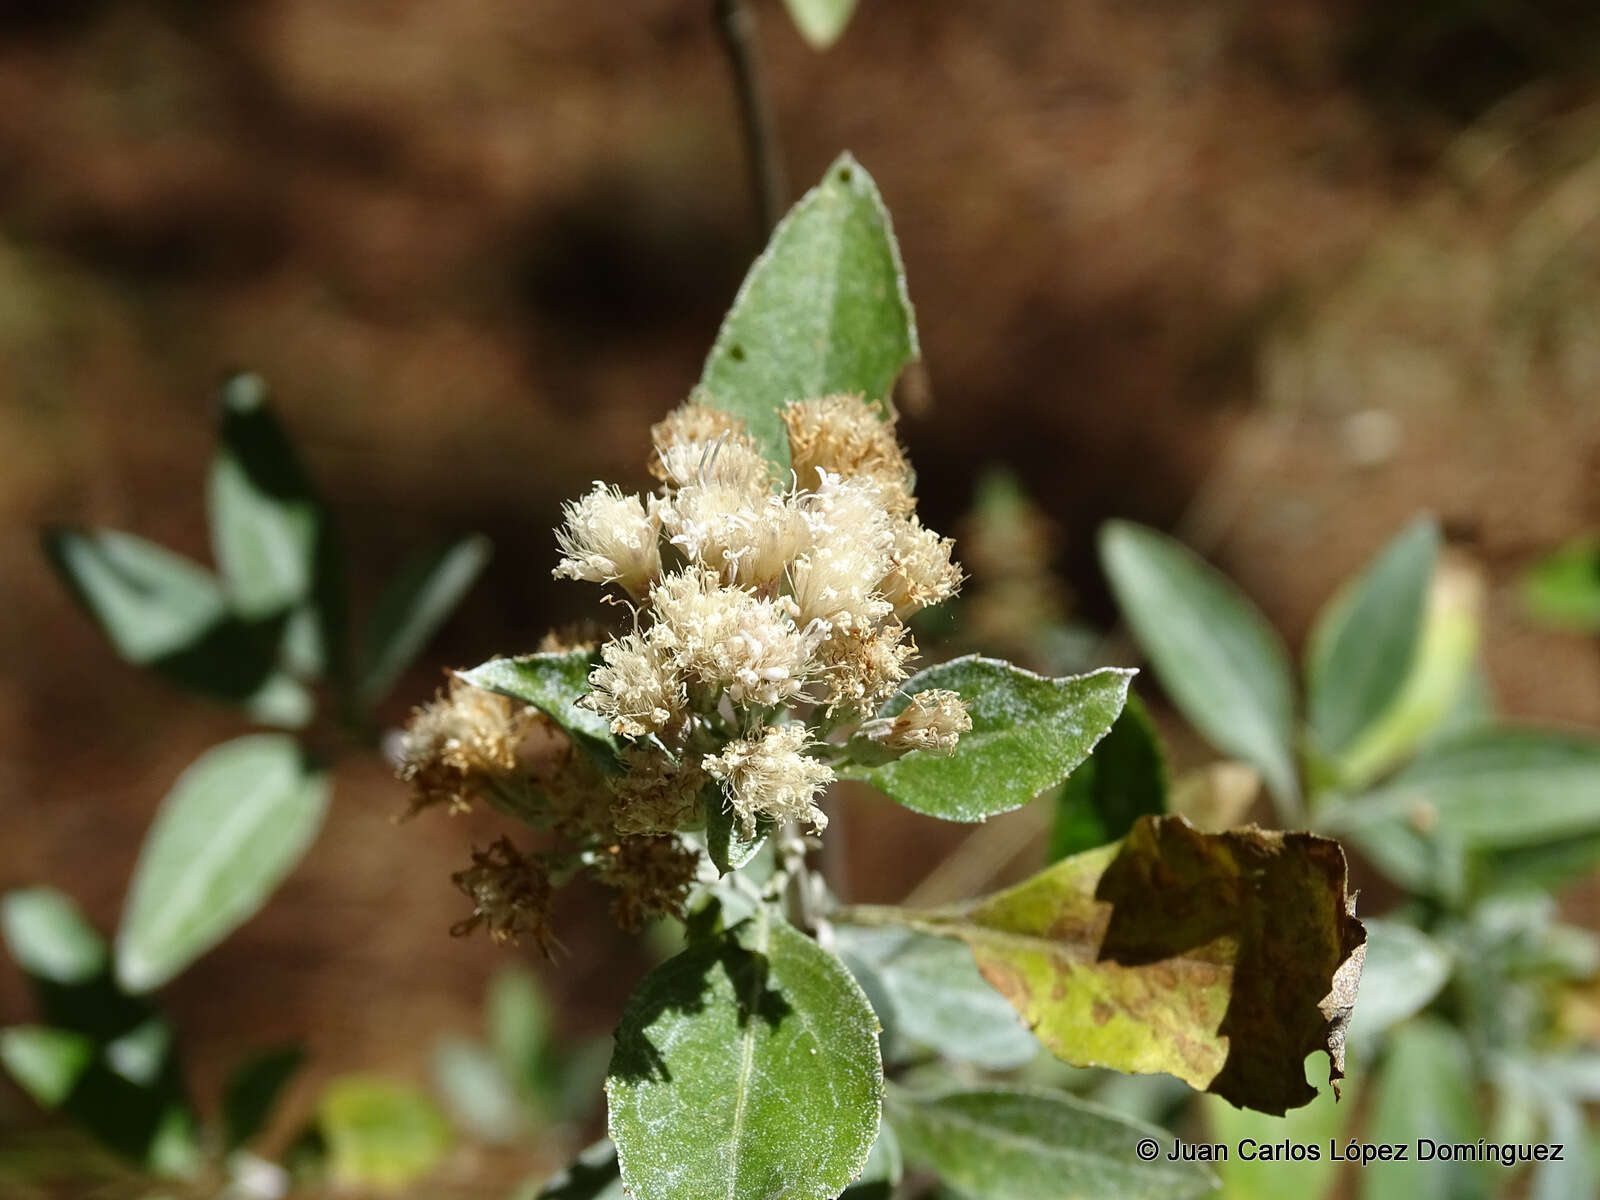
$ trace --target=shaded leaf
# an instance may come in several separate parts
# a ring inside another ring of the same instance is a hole
[[[0,1061],[15,1082],[42,1108],[55,1109],[64,1103],[95,1058],[95,1046],[91,1039],[79,1033],[39,1026],[14,1026],[0,1031]]]
[[[1382,715],[1398,695],[1410,670],[1422,629],[1428,586],[1437,560],[1440,540],[1437,522],[1431,517],[1420,517],[1403,529],[1319,614],[1309,639],[1307,654],[1307,715],[1313,736],[1324,753],[1337,756]]]
[[[882,718],[897,715],[916,692],[937,687],[959,692],[973,722],[951,755],[916,750],[897,760],[872,766],[862,762],[839,769],[840,777],[863,779],[912,811],[953,821],[973,822],[1021,807],[1042,791],[1059,783],[1086,758],[1122,712],[1133,671],[1108,668],[1079,676],[1049,679],[1006,663],[973,655],[938,664],[914,675],[878,713]],[[850,746],[858,760],[867,758],[873,748],[857,737]]]
[[[1553,552],[1530,568],[1523,577],[1521,590],[1524,607],[1535,620],[1558,628],[1587,633],[1600,632],[1600,537],[1589,536],[1572,541]]]
[[[803,37],[814,49],[825,50],[832,46],[843,33],[856,7],[857,0],[785,0],[790,15]]]
[[[540,1078],[548,1055],[551,1030],[549,1006],[538,979],[531,970],[520,967],[508,967],[498,971],[490,981],[485,998],[485,1016],[491,1046],[504,1073],[523,1094],[532,1094],[544,1081]]]
[[[919,1096],[894,1086],[886,1096],[886,1111],[910,1163],[927,1167],[972,1200],[1134,1200],[1178,1200],[1205,1195],[1215,1189],[1215,1177],[1199,1164],[1140,1160],[1135,1151],[1140,1140],[1153,1138],[1166,1148],[1172,1137],[1161,1128],[1132,1121],[1067,1094],[1040,1089],[996,1088]]]
[[[948,1057],[999,1070],[1013,1069],[1029,1061],[1039,1052],[1039,1042],[1021,1023],[1007,1001],[983,980],[967,947],[948,939],[921,935],[908,930],[859,928],[842,925],[835,927],[836,947],[859,979],[865,973],[872,982],[862,984],[885,1026]]]
[[[435,1089],[459,1124],[476,1139],[494,1143],[511,1143],[524,1132],[524,1121],[518,1097],[495,1055],[474,1040],[457,1037],[444,1037],[434,1046],[432,1072]]]
[[[330,789],[326,775],[307,771],[298,745],[287,735],[263,734],[239,738],[207,751],[181,775],[162,805],[141,852],[116,943],[115,965],[118,982],[131,993],[148,991],[165,983],[254,914],[298,862],[319,829]]]
[[[330,1082],[318,1106],[318,1126],[326,1146],[328,1171],[336,1187],[399,1190],[420,1180],[436,1167],[454,1142],[448,1122],[427,1097],[412,1086],[378,1076],[347,1076]]]
[[[493,659],[467,671],[458,673],[469,684],[534,706],[560,725],[576,742],[606,762],[615,761],[619,747],[606,719],[589,709],[577,706],[576,701],[589,691],[588,675],[597,658],[591,651],[580,649],[571,651],[538,653],[512,658]]]
[[[298,1045],[287,1045],[257,1053],[237,1066],[231,1073],[224,1088],[222,1104],[224,1150],[231,1152],[248,1143],[265,1129],[283,1092],[305,1060],[305,1049]]]
[[[471,588],[490,558],[491,546],[487,537],[471,536],[430,551],[408,562],[386,587],[376,606],[368,630],[357,688],[359,698],[369,705],[382,697],[427,644]]]
[[[1158,735],[1138,697],[1128,694],[1126,705],[1088,760],[1072,773],[1058,793],[1047,858],[1049,862],[1123,838],[1139,816],[1163,814],[1167,807],[1167,770]]]
[[[1235,585],[1178,542],[1149,528],[1114,520],[1100,530],[1100,557],[1120,608],[1171,699],[1199,732],[1224,753],[1255,765],[1279,801],[1294,807],[1300,798],[1293,751],[1293,684],[1287,656],[1273,628]]]
[[[1259,796],[1262,782],[1259,772],[1248,764],[1227,760],[1221,760],[1190,771],[1173,785],[1168,807],[1205,832],[1222,832],[1241,824]]]
[[[610,1136],[617,1146],[627,1191],[656,1200],[703,1200],[708,1196],[782,1196],[800,1200],[834,1198],[862,1171],[877,1133],[882,1082],[875,1016],[842,963],[811,940],[763,911],[720,935],[700,941],[652,972],[635,991],[622,1017],[607,1086]]]
[[[1419,1137],[1439,1143],[1474,1142],[1482,1133],[1472,1099],[1476,1091],[1467,1048],[1458,1035],[1443,1022],[1425,1019],[1407,1024],[1394,1031],[1379,1080],[1370,1127],[1386,1141],[1416,1144]],[[1466,1161],[1423,1161],[1414,1151],[1407,1162],[1370,1163],[1361,1173],[1363,1200],[1471,1200],[1491,1194],[1483,1165]]]
[[[1398,920],[1370,918],[1364,921],[1368,936],[1362,976],[1362,991],[1349,1025],[1348,1038],[1353,1042],[1369,1041],[1425,1008],[1448,982],[1454,962],[1449,950],[1412,926]]]
[[[822,181],[802,198],[773,231],[767,247],[751,267],[707,357],[698,389],[701,399],[742,419],[767,457],[785,471],[789,465],[787,438],[779,412],[789,402],[838,393],[860,393],[889,413],[889,392],[900,369],[919,354],[915,322],[889,217],[872,177],[847,153],[832,163]]]
[[[572,1164],[530,1194],[530,1200],[625,1200],[615,1149],[609,1139],[603,1139],[583,1151]]]
[[[107,957],[105,942],[68,896],[52,888],[39,887],[9,891],[0,901],[0,928],[13,961],[28,974],[57,984],[72,985],[88,983],[103,971]]]
[[[1273,833],[1252,828],[1213,835],[1199,833],[1178,817],[1143,817],[1123,842],[1068,858],[1009,890],[965,905],[918,914],[872,909],[884,919],[968,942],[987,980],[1011,1001],[1048,1048],[1068,1063],[1141,1073],[1166,1072],[1241,1105],[1277,1114],[1314,1098],[1301,1067],[1307,1054],[1326,1049],[1335,1082],[1342,1076],[1344,1029],[1359,981],[1365,932],[1349,911],[1344,854],[1336,842],[1306,833]]]
[[[771,819],[758,819],[752,836],[745,838],[731,803],[720,785],[709,785],[702,794],[706,815],[705,850],[720,874],[743,868],[760,852],[773,827]]]
[[[1290,1195],[1299,1200],[1317,1200],[1328,1195],[1342,1165],[1332,1159],[1327,1149],[1352,1116],[1353,1104],[1340,1105],[1330,1090],[1324,1089],[1308,1104],[1279,1117],[1235,1107],[1219,1097],[1207,1095],[1203,1108],[1212,1140],[1229,1146],[1235,1153],[1215,1166],[1222,1185],[1221,1200],[1279,1200]],[[1316,1160],[1270,1159],[1257,1148],[1272,1148],[1285,1141],[1296,1147],[1316,1148],[1320,1153]],[[1255,1142],[1251,1158],[1246,1159],[1238,1150],[1245,1138]],[[1376,1130],[1372,1136],[1383,1137],[1383,1130]]]

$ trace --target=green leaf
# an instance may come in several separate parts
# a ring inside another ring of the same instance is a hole
[[[742,419],[767,457],[785,472],[790,464],[787,437],[779,412],[789,402],[839,393],[860,393],[889,415],[889,392],[903,365],[919,356],[915,322],[889,217],[872,177],[847,153],[832,163],[822,181],[802,198],[773,231],[767,247],[751,267],[708,355],[699,385],[701,399]]]
[[[903,710],[914,693],[931,688],[954,689],[966,703],[972,722],[951,756],[916,750],[895,761],[873,765],[858,762],[839,771],[840,776],[865,780],[910,810],[947,820],[973,822],[1021,807],[1044,790],[1058,784],[1083,761],[1112,726],[1125,703],[1132,671],[1107,668],[1084,675],[1050,679],[1001,661],[972,655],[936,665],[914,675],[877,715],[890,718]],[[873,748],[854,738],[851,750],[860,760]]]
[[[575,741],[605,762],[615,762],[620,750],[605,718],[586,708],[578,707],[576,701],[589,691],[588,676],[597,659],[591,651],[580,649],[571,651],[538,653],[512,658],[496,658],[459,674],[469,684],[535,706],[562,727]]]
[[[514,1142],[524,1131],[524,1120],[518,1097],[496,1057],[478,1042],[459,1037],[444,1037],[434,1047],[432,1073],[435,1089],[459,1124],[477,1140],[503,1144]]]
[[[16,1026],[0,1031],[0,1061],[14,1080],[43,1109],[56,1109],[65,1102],[95,1058],[95,1046],[90,1038],[74,1032],[38,1026]]]
[[[526,968],[510,967],[499,970],[490,981],[486,993],[486,1020],[491,1046],[502,1070],[521,1092],[530,1093],[540,1085],[551,1036],[551,1020],[549,1007],[537,977]]]
[[[1414,1145],[1420,1137],[1439,1143],[1471,1143],[1482,1135],[1472,1098],[1477,1091],[1466,1048],[1458,1034],[1440,1021],[1422,1020],[1399,1027],[1393,1035],[1381,1075],[1370,1127],[1383,1141]],[[1414,1151],[1407,1162],[1370,1163],[1361,1173],[1363,1200],[1472,1200],[1490,1195],[1483,1165],[1466,1161],[1423,1161]]]
[[[621,1019],[608,1084],[610,1136],[618,1148],[624,1185],[630,1193],[656,1200],[704,1200],[708,1197],[782,1196],[794,1200],[836,1198],[863,1169],[878,1129],[883,1076],[877,1041],[878,1024],[861,990],[837,958],[763,911],[732,929],[695,944],[651,973],[635,991]]]
[[[1414,927],[1397,919],[1365,919],[1368,937],[1362,977],[1362,992],[1349,1026],[1348,1039],[1356,1044],[1369,1041],[1422,1010],[1436,997],[1448,980],[1454,964],[1451,952]]]
[[[831,47],[843,33],[856,7],[857,0],[785,0],[792,19],[805,40],[816,50],[825,50]]]
[[[1344,1030],[1358,985],[1365,932],[1350,912],[1344,855],[1337,842],[1306,833],[1274,833],[1251,828],[1213,835],[1199,833],[1179,817],[1142,817],[1122,842],[1063,860],[1013,888],[964,905],[921,913],[898,909],[842,910],[840,921],[855,913],[968,942],[985,977],[1010,1001],[1045,1045],[1068,1063],[1139,1073],[1166,1072],[1241,1105],[1277,1114],[1314,1098],[1301,1068],[1307,1053],[1327,1051],[1334,1082],[1342,1076]]]
[[[1422,628],[1428,587],[1437,560],[1440,540],[1437,522],[1431,517],[1420,517],[1407,526],[1320,612],[1309,639],[1306,664],[1308,722],[1321,752],[1337,756],[1380,717],[1397,697],[1411,667]]]
[[[245,618],[259,618],[286,611],[311,596],[322,517],[308,479],[288,439],[269,408],[266,384],[256,375],[242,374],[233,377],[222,387],[220,443],[207,486],[214,555],[227,586],[233,609]]]
[[[298,1045],[286,1045],[258,1053],[238,1065],[231,1073],[225,1086],[222,1103],[224,1149],[229,1152],[244,1146],[265,1129],[283,1092],[305,1060],[305,1049]]]
[[[770,820],[757,820],[753,836],[747,838],[742,833],[738,819],[721,785],[710,785],[702,793],[707,823],[705,845],[706,851],[719,873],[723,875],[746,866],[761,850],[773,826]]]
[[[1165,760],[1156,730],[1141,702],[1129,693],[1126,705],[1088,760],[1075,770],[1058,792],[1047,860],[1051,862],[1123,838],[1139,816],[1163,814],[1167,809],[1168,782]]]
[[[325,774],[308,772],[295,740],[279,733],[238,738],[206,752],[184,772],[164,801],[142,849],[116,944],[116,976],[123,987],[134,993],[149,991],[168,981],[254,914],[294,867],[314,838],[325,811],[329,788]]]
[[[1386,871],[1409,886],[1419,886],[1437,874],[1437,856],[1453,844],[1470,851],[1502,851],[1546,845],[1559,839],[1588,838],[1600,833],[1600,739],[1552,731],[1500,728],[1471,733],[1434,747],[1366,796],[1329,809],[1324,824],[1355,842]]]
[[[603,1139],[583,1151],[571,1165],[529,1194],[529,1200],[625,1200],[615,1149],[609,1139]]]
[[[1172,1137],[1161,1128],[1132,1121],[1067,1094],[1040,1089],[996,1088],[919,1096],[895,1087],[888,1092],[886,1110],[909,1162],[929,1168],[971,1200],[1137,1200],[1177,1200],[1205,1195],[1216,1187],[1215,1177],[1200,1164],[1167,1162],[1163,1156],[1145,1164],[1134,1151],[1141,1140],[1154,1139],[1166,1150]]]
[[[13,960],[28,974],[62,985],[86,984],[102,973],[107,959],[105,942],[85,919],[72,899],[52,888],[39,887],[9,891],[0,901],[0,929]]]
[[[1206,1096],[1203,1108],[1212,1140],[1228,1146],[1232,1152],[1227,1160],[1215,1165],[1222,1184],[1222,1200],[1276,1200],[1293,1195],[1298,1200],[1320,1200],[1328,1195],[1342,1165],[1331,1158],[1328,1148],[1352,1115],[1352,1104],[1342,1104],[1326,1089],[1310,1103],[1279,1118],[1236,1107],[1216,1096]],[[1269,1158],[1264,1152],[1286,1141],[1293,1147],[1315,1148],[1320,1157],[1300,1160]],[[1247,1139],[1255,1144],[1251,1147],[1240,1147]],[[1384,1136],[1379,1129],[1373,1136]]]
[[[890,1200],[902,1179],[904,1170],[902,1151],[894,1131],[887,1121],[883,1121],[860,1177],[841,1195],[841,1200]]]
[[[327,1147],[329,1172],[336,1188],[401,1190],[423,1178],[437,1166],[454,1142],[447,1120],[420,1091],[396,1081],[374,1076],[349,1076],[331,1081],[318,1106],[318,1126]]]
[[[878,1013],[887,1027],[944,1055],[997,1070],[1013,1069],[1033,1059],[1040,1049],[1037,1039],[1021,1024],[1008,1002],[983,980],[968,948],[956,942],[903,930],[860,928],[841,925],[835,928],[836,947],[855,972],[862,962],[882,995],[873,1005],[887,1004],[891,1011]]]
[[[1589,536],[1574,540],[1555,551],[1529,569],[1522,579],[1522,600],[1527,611],[1534,619],[1557,628],[1586,633],[1600,632],[1600,537]]]
[[[1223,753],[1255,765],[1274,794],[1292,813],[1300,802],[1293,749],[1293,685],[1287,656],[1275,632],[1248,599],[1226,578],[1173,539],[1148,528],[1114,520],[1100,531],[1100,557],[1124,616],[1174,703],[1194,727]]]
[[[387,586],[378,603],[370,623],[358,688],[359,699],[370,705],[382,697],[427,644],[471,588],[490,558],[491,544],[486,537],[472,535],[411,560]]]

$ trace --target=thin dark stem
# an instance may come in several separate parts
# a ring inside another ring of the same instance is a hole
[[[788,190],[775,121],[761,68],[756,41],[756,20],[744,0],[713,0],[714,21],[732,71],[755,194],[764,231],[771,232],[786,209]]]

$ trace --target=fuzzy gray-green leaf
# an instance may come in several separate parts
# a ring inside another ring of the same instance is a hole
[[[928,668],[906,682],[899,693],[880,710],[880,716],[891,717],[902,711],[914,693],[927,689],[949,689],[960,693],[972,720],[972,730],[962,734],[953,756],[918,750],[892,762],[846,767],[839,774],[864,780],[914,811],[952,821],[974,822],[1021,807],[1044,790],[1058,784],[1086,758],[1115,721],[1125,702],[1132,671],[1109,668],[1078,676],[1049,679],[998,660],[967,656]],[[859,754],[871,749],[857,742]]]
[[[619,1154],[623,1182],[630,1194],[655,1200],[737,1200],[758,1195],[794,1200],[832,1200],[862,1172],[878,1130],[882,1084],[876,1020],[862,992],[838,958],[764,911],[726,932],[697,943],[650,974],[637,988],[622,1017],[607,1085],[610,1134]]]
[[[372,617],[358,689],[361,698],[369,704],[379,700],[454,610],[486,566],[492,549],[487,538],[472,535],[431,551],[409,562],[386,588]]]
[[[767,248],[751,267],[708,355],[700,382],[701,399],[742,419],[766,456],[783,471],[790,465],[787,438],[779,413],[787,403],[837,393],[859,393],[889,414],[889,393],[901,368],[920,354],[913,313],[889,216],[873,179],[847,153],[832,163],[822,181],[802,198],[772,233]]]
[[[575,702],[589,691],[588,676],[595,660],[590,650],[579,650],[538,653],[512,658],[493,659],[459,675],[468,684],[532,705],[542,711],[590,751],[607,760],[615,758],[620,750],[605,718]]]

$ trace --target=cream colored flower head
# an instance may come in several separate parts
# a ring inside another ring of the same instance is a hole
[[[706,756],[702,764],[707,774],[725,785],[726,793],[746,833],[753,830],[758,818],[804,821],[820,832],[828,820],[815,803],[821,792],[835,777],[830,766],[804,753],[812,738],[804,725],[799,723],[778,727],[767,727],[758,733],[729,742],[720,754]]]
[[[641,597],[661,572],[658,522],[638,496],[623,495],[620,490],[597,481],[589,494],[564,506],[565,527],[557,531],[557,542],[563,557],[553,573],[557,577],[620,585],[631,597]]]
[[[862,725],[861,732],[890,751],[901,755],[916,750],[953,754],[961,734],[971,731],[972,720],[959,694],[948,689],[927,689],[914,694],[901,712],[891,718],[880,718]]]

